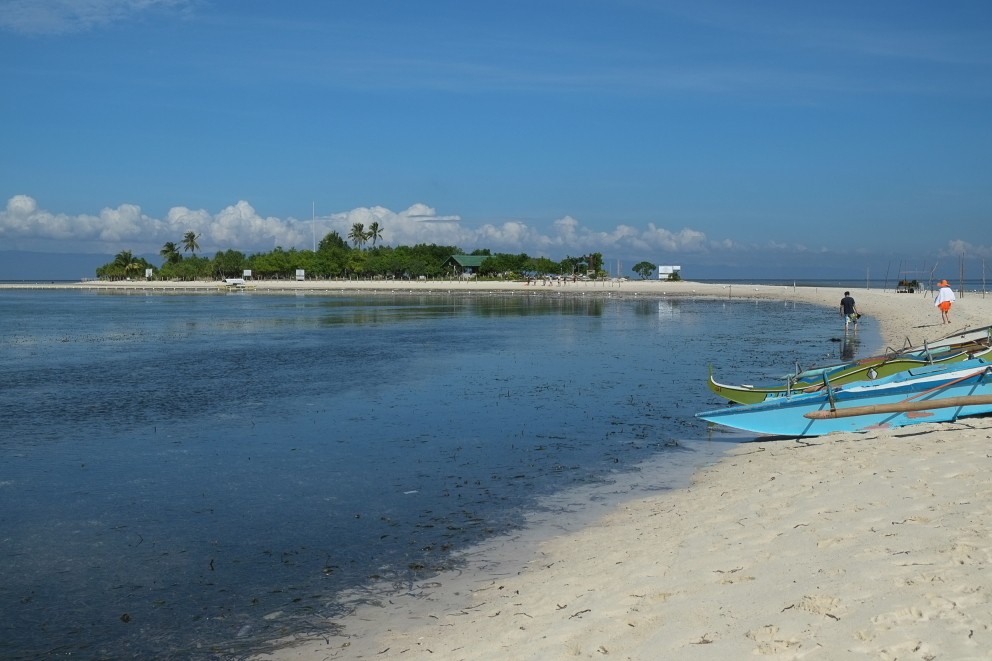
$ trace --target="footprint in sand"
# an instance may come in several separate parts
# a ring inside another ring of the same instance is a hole
[[[921,641],[910,640],[899,644],[887,646],[878,650],[880,659],[884,661],[898,661],[906,659],[917,659],[930,660],[937,659],[938,655],[932,651],[930,647]]]
[[[888,629],[909,623],[922,621],[928,619],[923,610],[917,607],[909,607],[895,611],[878,615],[872,618],[871,621],[882,629]]]
[[[961,565],[968,565],[984,563],[989,561],[988,553],[972,544],[966,543],[959,543],[950,548],[947,552],[954,563]]]
[[[779,628],[773,625],[767,625],[758,629],[746,632],[746,637],[757,643],[753,653],[763,655],[770,655],[779,654],[793,648],[800,646],[800,641],[793,637],[786,637],[781,635]]]
[[[835,598],[823,595],[811,596],[808,595],[803,597],[797,606],[801,609],[814,614],[830,616],[837,619],[837,612],[840,607],[840,601]]]
[[[842,545],[850,545],[855,538],[855,535],[845,535],[843,536],[839,536],[821,539],[817,541],[817,548],[829,548]]]

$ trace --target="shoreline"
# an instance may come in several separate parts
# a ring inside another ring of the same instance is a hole
[[[220,281],[165,282],[161,281],[94,281],[72,282],[0,283],[0,290],[72,290],[94,292],[164,294],[285,293],[324,295],[339,295],[359,292],[398,294],[524,294],[528,295],[687,298],[724,298],[740,300],[757,299],[808,303],[837,309],[845,288],[833,286],[704,283],[692,281],[618,280],[581,281],[547,285],[538,282],[451,280],[416,281],[316,280],[303,281],[283,280],[250,280],[243,289],[231,287]],[[878,323],[886,348],[898,349],[922,344],[954,332],[992,323],[992,295],[981,292],[967,292],[960,296],[952,312],[952,325],[941,325],[939,312],[932,306],[933,293],[897,293],[893,290],[848,287],[868,322]]]
[[[375,659],[465,659],[662,658],[697,659],[769,658],[982,659],[992,650],[992,502],[992,416],[873,432],[836,434],[805,440],[758,439],[729,448],[723,458],[695,473],[689,486],[627,501],[578,528],[546,537],[538,516],[536,526],[465,551],[466,569],[412,584],[406,592],[371,601],[368,594],[352,595],[355,610],[344,619],[315,622],[314,635],[281,641],[282,648],[252,657],[260,660]],[[867,322],[877,324],[886,345],[898,348],[992,322],[992,298],[969,292],[952,307],[950,325],[943,325],[930,296],[849,288]],[[766,298],[839,308],[841,288],[753,285],[728,287],[712,283],[623,282],[599,289],[570,289],[569,295]],[[313,291],[313,282],[260,288],[255,291],[315,293],[406,290],[412,293],[541,293],[542,288],[516,283],[429,283],[400,288],[391,283],[332,283]],[[111,291],[139,290],[136,283],[107,283],[99,288]],[[218,283],[204,283],[200,291],[216,290]]]
[[[864,433],[838,434],[798,441],[757,439],[729,449],[722,459],[698,471],[687,488],[627,502],[580,529],[540,540],[509,537],[467,552],[473,561],[463,574],[439,576],[379,603],[361,605],[342,622],[344,635],[286,640],[283,648],[254,658],[270,660],[362,659],[617,658],[725,659],[755,656],[779,659],[868,657],[886,659],[988,658],[992,643],[992,586],[984,582],[992,566],[992,493],[992,417]],[[883,339],[893,347],[992,322],[992,300],[980,295],[965,295],[952,310],[953,325],[943,325],[930,297],[850,289],[863,315],[880,323]],[[751,287],[745,296],[839,306],[840,289]],[[680,282],[682,296],[725,296],[723,286]]]

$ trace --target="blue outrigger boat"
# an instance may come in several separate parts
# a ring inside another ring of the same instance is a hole
[[[732,406],[696,414],[698,418],[729,427],[760,434],[795,437],[817,436],[835,432],[846,432],[893,428],[927,422],[948,422],[963,417],[992,413],[992,362],[981,357],[949,365],[929,365],[916,368],[874,381],[853,383],[835,387],[825,380],[824,389],[814,393],[800,393],[778,397],[754,404]]]

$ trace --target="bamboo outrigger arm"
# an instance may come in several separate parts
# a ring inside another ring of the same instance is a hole
[[[851,407],[842,409],[814,411],[804,414],[805,418],[816,420],[821,419],[832,419],[884,413],[897,413],[954,407],[992,404],[992,395],[966,395],[956,397],[910,402],[911,401],[893,403]]]

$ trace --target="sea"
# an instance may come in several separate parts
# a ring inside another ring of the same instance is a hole
[[[755,438],[702,422],[693,413],[725,405],[706,386],[710,367],[722,381],[759,383],[779,379],[795,369],[879,352],[883,341],[870,320],[846,335],[836,310],[796,302],[748,300],[741,291],[722,299],[540,293],[163,293],[0,289],[0,659],[241,659],[270,649],[284,635],[346,625],[350,604],[341,597],[369,587],[400,592],[459,568],[464,550],[527,525],[529,512],[547,510],[550,497],[572,490],[619,501],[683,486],[696,468],[715,461],[731,446]],[[581,516],[581,503],[560,518]]]

